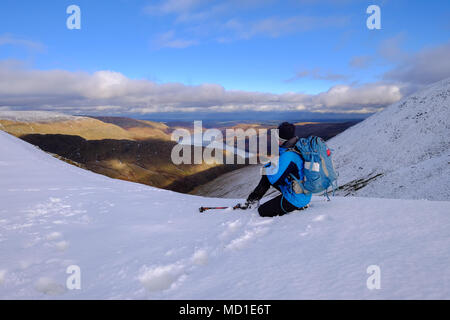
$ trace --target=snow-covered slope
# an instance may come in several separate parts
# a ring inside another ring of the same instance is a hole
[[[450,78],[429,86],[417,93],[405,98],[343,132],[326,143],[334,150],[334,162],[339,175],[338,183],[343,188],[336,193],[343,196],[350,195],[372,197],[407,199],[450,200]],[[222,176],[196,190],[196,194],[205,196],[231,198],[239,196],[246,197],[257,184],[260,178],[257,167],[249,167]]]
[[[45,122],[64,121],[82,119],[83,117],[74,116],[56,112],[46,111],[0,111],[0,120],[7,120],[25,122]]]
[[[340,194],[375,197],[413,199],[450,200],[450,79],[446,79],[430,86],[392,105],[362,122],[348,129],[331,140],[329,146],[335,149],[335,165],[339,173],[339,182],[341,186],[348,184]],[[361,182],[355,184],[355,180],[366,180],[379,174],[363,188]]]
[[[260,218],[255,211],[222,211],[200,214],[197,209],[201,205],[233,205],[237,200],[214,199],[190,196],[107,178],[69,165],[4,132],[0,132],[0,299],[105,299],[109,298],[124,299],[272,299],[357,298],[368,299],[391,298],[450,298],[450,202],[444,202],[338,197],[331,202],[324,202],[322,198],[313,198],[312,207],[306,211],[271,219]],[[66,289],[66,267],[77,264],[81,270],[81,290]],[[366,285],[368,265],[378,265],[381,269],[381,290],[369,290]]]
[[[257,185],[261,177],[261,165],[251,165],[224,174],[220,176],[208,183],[201,185],[192,191],[191,194],[217,198],[246,198]]]

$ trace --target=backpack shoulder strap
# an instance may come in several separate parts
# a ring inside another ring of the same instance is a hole
[[[294,152],[299,155],[303,162],[304,165],[305,161],[305,160],[301,152],[294,146],[295,147],[293,147],[290,149],[288,150]]]

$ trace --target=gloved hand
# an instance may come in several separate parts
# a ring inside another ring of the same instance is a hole
[[[244,206],[248,209],[256,208],[259,207],[259,200],[251,199],[247,199],[247,200]]]

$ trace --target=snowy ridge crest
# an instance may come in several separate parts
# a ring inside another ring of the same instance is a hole
[[[62,113],[55,112],[49,111],[0,111],[0,120],[7,120],[21,122],[56,122],[63,121],[78,120],[84,118],[82,117],[69,115]]]
[[[450,174],[450,125],[449,121],[450,95],[450,79],[445,79],[403,99],[342,133],[330,140],[329,145],[335,149],[335,165],[340,175],[341,194],[376,197],[440,200],[450,200],[449,182],[442,178]],[[377,176],[363,188],[351,188],[355,181],[361,182]]]

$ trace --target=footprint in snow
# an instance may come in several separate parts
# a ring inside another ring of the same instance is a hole
[[[138,279],[147,290],[151,292],[155,292],[176,289],[188,276],[192,271],[201,266],[208,264],[209,258],[209,251],[201,247],[201,249],[196,249],[192,255],[188,258],[183,259],[171,264],[148,267],[144,265],[140,270],[138,277]],[[173,255],[172,249],[166,252],[167,257]]]
[[[312,226],[311,225],[307,225],[307,226],[304,232],[300,233],[301,234],[299,235],[303,237],[308,235],[312,229]]]
[[[246,247],[258,237],[266,233],[269,229],[270,228],[262,227],[256,227],[256,228],[249,230],[245,230],[244,234],[241,236],[232,240],[229,244],[225,246],[225,250],[237,250],[242,249]]]
[[[185,267],[183,264],[175,263],[169,265],[149,267],[145,266],[142,267],[139,274],[138,279],[141,283],[148,291],[153,292],[162,291],[173,288],[176,286],[177,281],[179,281],[185,277]]]
[[[256,226],[269,225],[273,223],[274,221],[274,219],[262,219],[258,218],[257,220],[252,220],[247,224],[250,226]]]
[[[190,260],[195,265],[200,265],[198,266],[205,265],[209,262],[208,261],[209,255],[206,249],[199,249],[195,251]]]
[[[58,232],[53,232],[49,234],[46,237],[47,240],[52,241],[57,240],[61,238],[62,238],[62,233]]]
[[[5,282],[7,270],[5,269],[0,269],[0,285],[1,285]]]
[[[240,219],[237,219],[237,220],[229,222],[224,223],[221,225],[225,226],[225,230],[217,237],[222,240],[224,240],[225,239],[234,233],[243,225]]]
[[[45,243],[46,246],[53,248],[55,248],[60,251],[64,251],[68,248],[70,243],[68,241],[61,239],[64,237],[63,236],[61,232],[53,232],[48,234],[45,238],[48,242]]]
[[[52,296],[56,295],[60,295],[64,293],[65,291],[65,287],[61,284],[58,283],[54,280],[50,278],[46,277],[42,277],[38,279],[38,280],[35,284],[35,289],[40,292],[47,295],[52,295]]]
[[[329,220],[332,220],[332,218],[327,215],[323,214],[325,215],[319,215],[312,219],[314,220],[311,221],[318,222]]]

